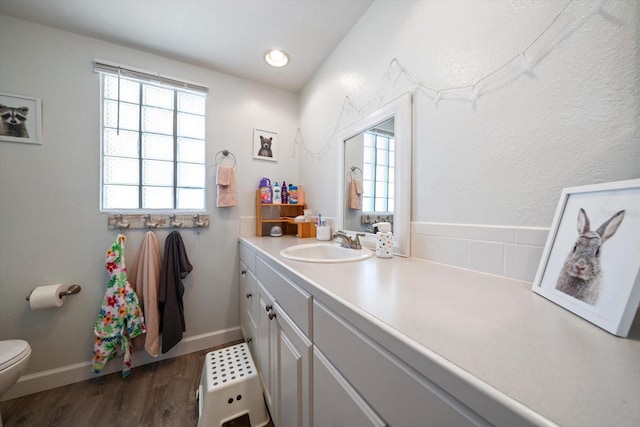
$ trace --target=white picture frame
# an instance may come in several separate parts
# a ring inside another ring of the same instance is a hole
[[[563,189],[533,285],[533,291],[616,336],[626,337],[636,314],[640,298],[640,179],[568,188]]]
[[[256,159],[277,162],[278,146],[278,134],[275,132],[258,129],[254,129],[253,144],[253,158]]]
[[[42,127],[42,104],[40,99],[24,96],[5,93],[0,93],[0,113],[0,141],[34,144],[43,144]]]

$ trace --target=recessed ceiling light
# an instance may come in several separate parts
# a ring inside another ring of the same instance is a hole
[[[265,53],[264,57],[266,62],[270,65],[274,67],[283,67],[287,65],[289,61],[289,55],[285,52],[281,50],[275,49],[271,49]]]

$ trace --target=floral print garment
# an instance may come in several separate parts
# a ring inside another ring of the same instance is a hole
[[[110,276],[108,285],[97,320],[94,327],[95,340],[92,361],[92,369],[95,374],[101,372],[107,362],[113,358],[120,347],[123,352],[124,358],[122,376],[127,377],[131,371],[132,348],[130,340],[146,332],[142,310],[137,296],[127,279],[124,254],[126,237],[120,233],[105,255],[106,267]]]

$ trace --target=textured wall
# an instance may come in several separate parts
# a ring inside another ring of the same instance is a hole
[[[390,80],[382,77],[394,57],[419,81],[439,89],[470,85],[495,71],[524,50],[546,29],[568,2],[562,1],[376,1],[301,93],[301,128],[307,150],[322,154],[301,156],[301,181],[308,186],[309,201],[326,214],[334,210],[333,189],[336,175],[334,129],[344,127],[359,116],[352,108],[340,113],[346,96],[365,113],[408,90],[414,90],[414,127],[412,221],[419,221],[518,226],[550,226],[561,189],[565,187],[640,177],[640,3],[633,1],[574,1],[539,40],[527,51],[528,69],[521,57],[476,85],[477,97],[473,104],[470,89],[441,93],[438,103],[434,92],[422,88],[418,91],[406,76],[392,69]]]
[[[92,331],[108,278],[103,257],[118,232],[107,229],[107,215],[99,211],[100,155],[99,76],[92,71],[94,57],[205,84],[211,89],[207,103],[207,209],[211,216],[210,229],[181,231],[194,271],[185,281],[186,337],[238,326],[237,241],[240,215],[254,215],[254,191],[262,175],[281,176],[294,182],[297,178],[297,161],[289,156],[297,127],[298,100],[295,94],[130,49],[0,15],[0,91],[42,98],[44,144],[40,146],[0,142],[0,327],[0,339],[19,338],[28,340],[33,350],[28,372],[36,372],[89,361],[92,348]],[[215,207],[215,154],[224,149],[232,150],[237,159],[238,208],[219,209]],[[61,309],[33,312],[29,310],[25,297],[35,286],[60,282],[82,284],[82,293],[69,298]],[[280,137],[280,157],[277,163],[252,160],[253,127],[277,131]],[[127,260],[132,261],[146,230],[128,230]],[[169,230],[156,232],[162,248]]]

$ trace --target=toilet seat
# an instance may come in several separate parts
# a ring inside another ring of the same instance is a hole
[[[23,340],[5,340],[0,342],[0,372],[14,365],[30,355],[31,349],[28,343]]]

